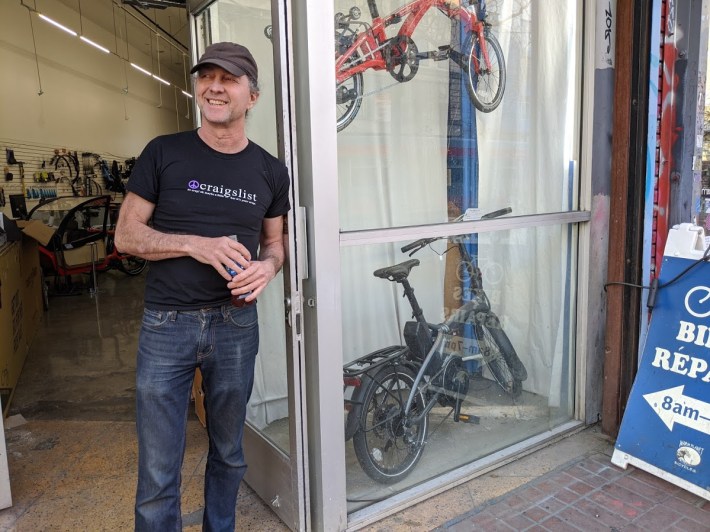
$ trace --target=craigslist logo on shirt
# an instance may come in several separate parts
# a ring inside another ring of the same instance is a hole
[[[193,179],[188,182],[188,192],[223,198],[255,205],[257,198],[257,194],[248,192],[247,190],[240,188],[234,189],[225,187],[221,185],[213,185],[200,183],[198,180]]]

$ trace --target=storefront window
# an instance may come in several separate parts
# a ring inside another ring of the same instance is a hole
[[[391,491],[389,484],[396,484],[397,491],[481,458],[565,422],[572,418],[574,401],[573,264],[575,234],[570,227],[554,226],[444,237],[424,246],[411,257],[399,250],[411,242],[347,247],[342,249],[342,275],[344,308],[343,331],[346,383],[347,485],[351,511],[364,505],[360,502]],[[406,273],[425,322],[436,326],[417,330],[412,306],[401,283],[392,280]],[[400,412],[419,372],[421,394],[414,397],[409,418]],[[404,263],[398,269],[382,272],[381,268]],[[436,353],[427,364],[423,362],[430,350]],[[420,453],[420,463],[407,466]],[[373,353],[377,354],[359,363],[355,361]],[[405,263],[416,258],[419,264]]]
[[[566,224],[492,230],[490,225],[517,216],[568,212],[577,209],[576,157],[578,102],[578,1],[532,2],[528,0],[473,1],[335,0],[337,134],[346,411],[345,417],[348,508],[351,512],[546,431],[571,419],[574,411],[574,311],[576,284],[576,229]],[[404,276],[413,288],[423,318],[405,295]],[[367,229],[372,241],[359,243],[348,234]],[[435,240],[426,225],[448,223]],[[423,231],[431,241],[407,250]],[[482,218],[477,235],[465,222]],[[391,242],[392,228],[398,228],[398,242]],[[496,210],[495,223],[484,218]]]
[[[578,1],[488,0],[461,4],[486,22],[482,40],[471,36],[457,1],[445,2],[394,0],[377,0],[376,7],[381,19],[400,21],[383,27],[373,21],[366,0],[336,0],[336,52],[338,139],[341,231],[445,222],[452,211],[458,214],[470,206],[491,210],[504,206],[512,207],[514,216],[566,211],[578,208],[574,192],[575,96]],[[463,65],[474,64],[471,83],[454,59],[459,58]],[[485,43],[486,55],[480,51],[480,42]],[[479,101],[471,97],[473,84]],[[431,5],[423,14],[415,10]],[[393,13],[402,15],[393,19],[386,18]]]

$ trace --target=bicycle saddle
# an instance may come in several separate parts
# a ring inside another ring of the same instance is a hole
[[[419,265],[420,261],[417,259],[411,259],[395,265],[379,269],[373,272],[376,277],[390,280],[395,282],[399,282],[402,280],[407,278],[412,268]]]

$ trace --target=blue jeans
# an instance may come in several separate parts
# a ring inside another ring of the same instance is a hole
[[[205,476],[203,529],[210,531],[234,531],[237,492],[246,469],[242,448],[242,438],[247,403],[252,390],[255,358],[258,350],[258,326],[256,305],[237,308],[231,305],[195,311],[156,311],[145,308],[139,340],[137,367],[137,422],[139,461],[135,514],[135,529],[164,532],[181,530],[180,483],[186,436],[186,425],[195,368],[200,368],[203,376],[209,447]]]

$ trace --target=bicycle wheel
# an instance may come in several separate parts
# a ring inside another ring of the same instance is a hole
[[[362,73],[357,73],[336,86],[336,103],[337,125],[337,131],[341,131],[353,121],[359,110],[362,102],[363,90],[363,78]],[[355,52],[351,57],[350,62],[356,64],[359,60],[359,55]]]
[[[147,260],[136,256],[129,255],[125,255],[120,258],[120,262],[118,263],[118,267],[121,271],[130,276],[134,276],[138,275],[143,272],[149,262]]]
[[[410,369],[400,366],[387,365],[380,369],[374,378],[368,378],[360,413],[357,430],[353,437],[354,448],[359,463],[368,476],[378,482],[388,484],[401,480],[411,472],[421,456],[425,445],[428,429],[428,414],[417,423],[407,428],[403,412],[415,380],[415,375]],[[422,412],[426,404],[423,392],[418,390],[414,398],[411,410],[411,417],[416,416]]]
[[[527,373],[508,338],[500,326],[500,322],[493,313],[486,315],[486,319],[474,327],[476,336],[483,359],[493,377],[506,394],[514,398],[520,396],[522,389],[522,381],[527,377]]]
[[[478,110],[488,113],[497,108],[501,103],[506,83],[506,70],[504,56],[500,45],[495,36],[489,31],[484,32],[484,42],[487,50],[491,68],[487,68],[486,62],[476,35],[474,34],[469,37],[467,45],[466,62],[467,88],[471,101]]]

